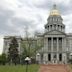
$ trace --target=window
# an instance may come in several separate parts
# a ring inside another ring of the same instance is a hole
[[[50,25],[51,29],[52,31],[52,25]]]
[[[54,29],[56,29],[56,25],[54,25]]]
[[[62,54],[59,54],[59,61],[62,61]]]
[[[48,25],[48,29],[49,31],[49,27]]]
[[[51,54],[48,54],[48,61],[51,61]]]
[[[62,30],[62,25],[61,27],[61,32]]]

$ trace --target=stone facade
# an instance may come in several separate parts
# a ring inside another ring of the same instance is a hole
[[[12,37],[15,37],[17,40],[18,44],[18,48],[19,54],[20,54],[22,50],[21,49],[21,44],[22,38],[19,36],[5,36],[4,39],[3,52],[4,53],[7,55],[8,55],[8,51],[10,43],[11,43]]]
[[[59,64],[63,63],[67,63],[68,61],[69,55],[72,51],[72,34],[66,34],[65,31],[65,25],[63,24],[63,20],[58,10],[57,9],[56,5],[54,5],[52,10],[51,11],[49,16],[47,20],[47,24],[45,26],[45,33],[42,35],[41,35],[37,37],[42,37],[44,42],[44,47],[42,48],[43,49],[37,52],[39,54],[37,55],[36,56],[36,57],[37,62],[39,58],[39,63],[48,64],[54,64],[61,63]]]
[[[25,44],[26,48],[28,47],[29,49],[29,44],[31,48],[35,48],[35,47],[37,43],[37,39],[35,38],[31,38],[25,39],[27,38],[23,38],[20,36],[5,36],[4,39],[3,52],[4,53],[7,55],[8,55],[8,51],[10,43],[11,43],[12,37],[15,37],[17,39],[18,45],[18,50],[20,55],[22,53],[24,49],[22,47],[22,43]]]

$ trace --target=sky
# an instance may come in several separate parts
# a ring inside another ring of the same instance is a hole
[[[23,36],[25,34],[24,31],[25,33],[25,28],[27,27],[29,32],[32,34],[37,31],[39,32],[43,32],[44,30],[44,26],[47,22],[47,19],[49,15],[49,13],[53,5],[53,4],[57,4],[57,6],[63,19],[63,22],[66,26],[66,33],[71,33],[72,31],[72,0],[65,0],[67,1],[63,0],[0,0],[0,53],[2,52],[3,46],[3,37],[9,35],[17,35],[21,36],[19,35]]]

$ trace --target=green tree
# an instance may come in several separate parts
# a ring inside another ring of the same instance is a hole
[[[0,64],[1,64],[5,65],[7,61],[6,54],[2,54],[1,56],[0,54]]]
[[[26,40],[26,38],[22,41],[22,45],[23,51],[21,56],[22,58],[21,57],[23,63],[24,61],[24,59],[28,56],[34,59],[35,59],[36,53],[37,51],[43,47],[43,44],[41,43],[37,43],[37,40],[34,38],[27,38]]]
[[[34,38],[30,38],[26,39],[26,38],[22,41],[21,45],[22,44],[23,51],[21,55],[21,59],[22,63],[26,62],[24,61],[27,56],[32,58],[32,62],[34,60],[35,61],[36,56],[36,52],[43,47],[43,44],[41,43],[37,43],[37,40]]]
[[[14,63],[16,65],[19,61],[19,56],[18,47],[18,43],[15,37],[12,37],[12,39],[9,47],[8,56],[8,60],[10,63]]]
[[[41,43],[39,42],[39,43],[37,43],[37,40],[35,36],[39,33],[35,32],[34,36],[31,36],[30,33],[28,32],[28,28],[25,29],[25,36],[21,44],[22,44],[22,48],[24,49],[22,50],[23,51],[21,55],[21,61],[24,62],[25,57],[29,56],[28,57],[30,57],[35,59],[35,56],[36,56],[36,51],[37,51],[43,47],[43,43],[42,43],[43,41],[41,41]],[[42,40],[43,40],[43,39]]]

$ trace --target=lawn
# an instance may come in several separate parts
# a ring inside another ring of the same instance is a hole
[[[14,66],[11,66],[5,65],[7,66],[0,66],[0,72],[26,72],[26,65],[21,66],[23,65]],[[28,72],[38,72],[39,66],[40,65],[29,65],[28,68]]]

